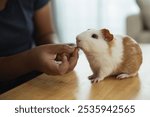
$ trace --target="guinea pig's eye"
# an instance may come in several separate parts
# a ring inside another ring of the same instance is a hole
[[[96,34],[92,34],[92,36],[91,37],[95,39],[98,39],[98,35]]]

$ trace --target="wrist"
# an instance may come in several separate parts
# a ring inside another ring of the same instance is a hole
[[[32,71],[36,70],[35,63],[33,62],[35,62],[33,57],[34,57],[32,50],[33,49],[26,51],[25,56],[25,63],[24,61],[25,65],[26,67],[27,65],[27,68],[31,71]]]

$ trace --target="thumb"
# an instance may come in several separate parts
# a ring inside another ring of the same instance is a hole
[[[53,45],[51,49],[53,53],[61,54],[62,53],[72,53],[74,51],[75,47],[63,44],[55,44],[57,45]]]
[[[76,65],[79,57],[78,51],[80,50],[77,48],[76,48],[72,56],[69,61],[69,71],[68,72],[72,71]]]

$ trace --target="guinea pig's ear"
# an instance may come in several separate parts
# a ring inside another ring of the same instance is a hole
[[[109,42],[110,41],[112,41],[114,37],[113,38],[113,34],[110,33],[108,29],[102,29],[101,31],[103,36],[105,40]]]

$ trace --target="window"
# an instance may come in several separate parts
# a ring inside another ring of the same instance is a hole
[[[93,28],[99,29],[102,28],[106,28],[110,29],[112,33],[121,34],[125,34],[125,25],[126,17],[131,14],[137,13],[140,11],[139,10],[134,0],[53,0],[53,2],[55,17],[56,28],[59,36],[59,39],[63,42],[71,42],[71,43],[76,41],[75,39],[76,35],[88,29]]]

